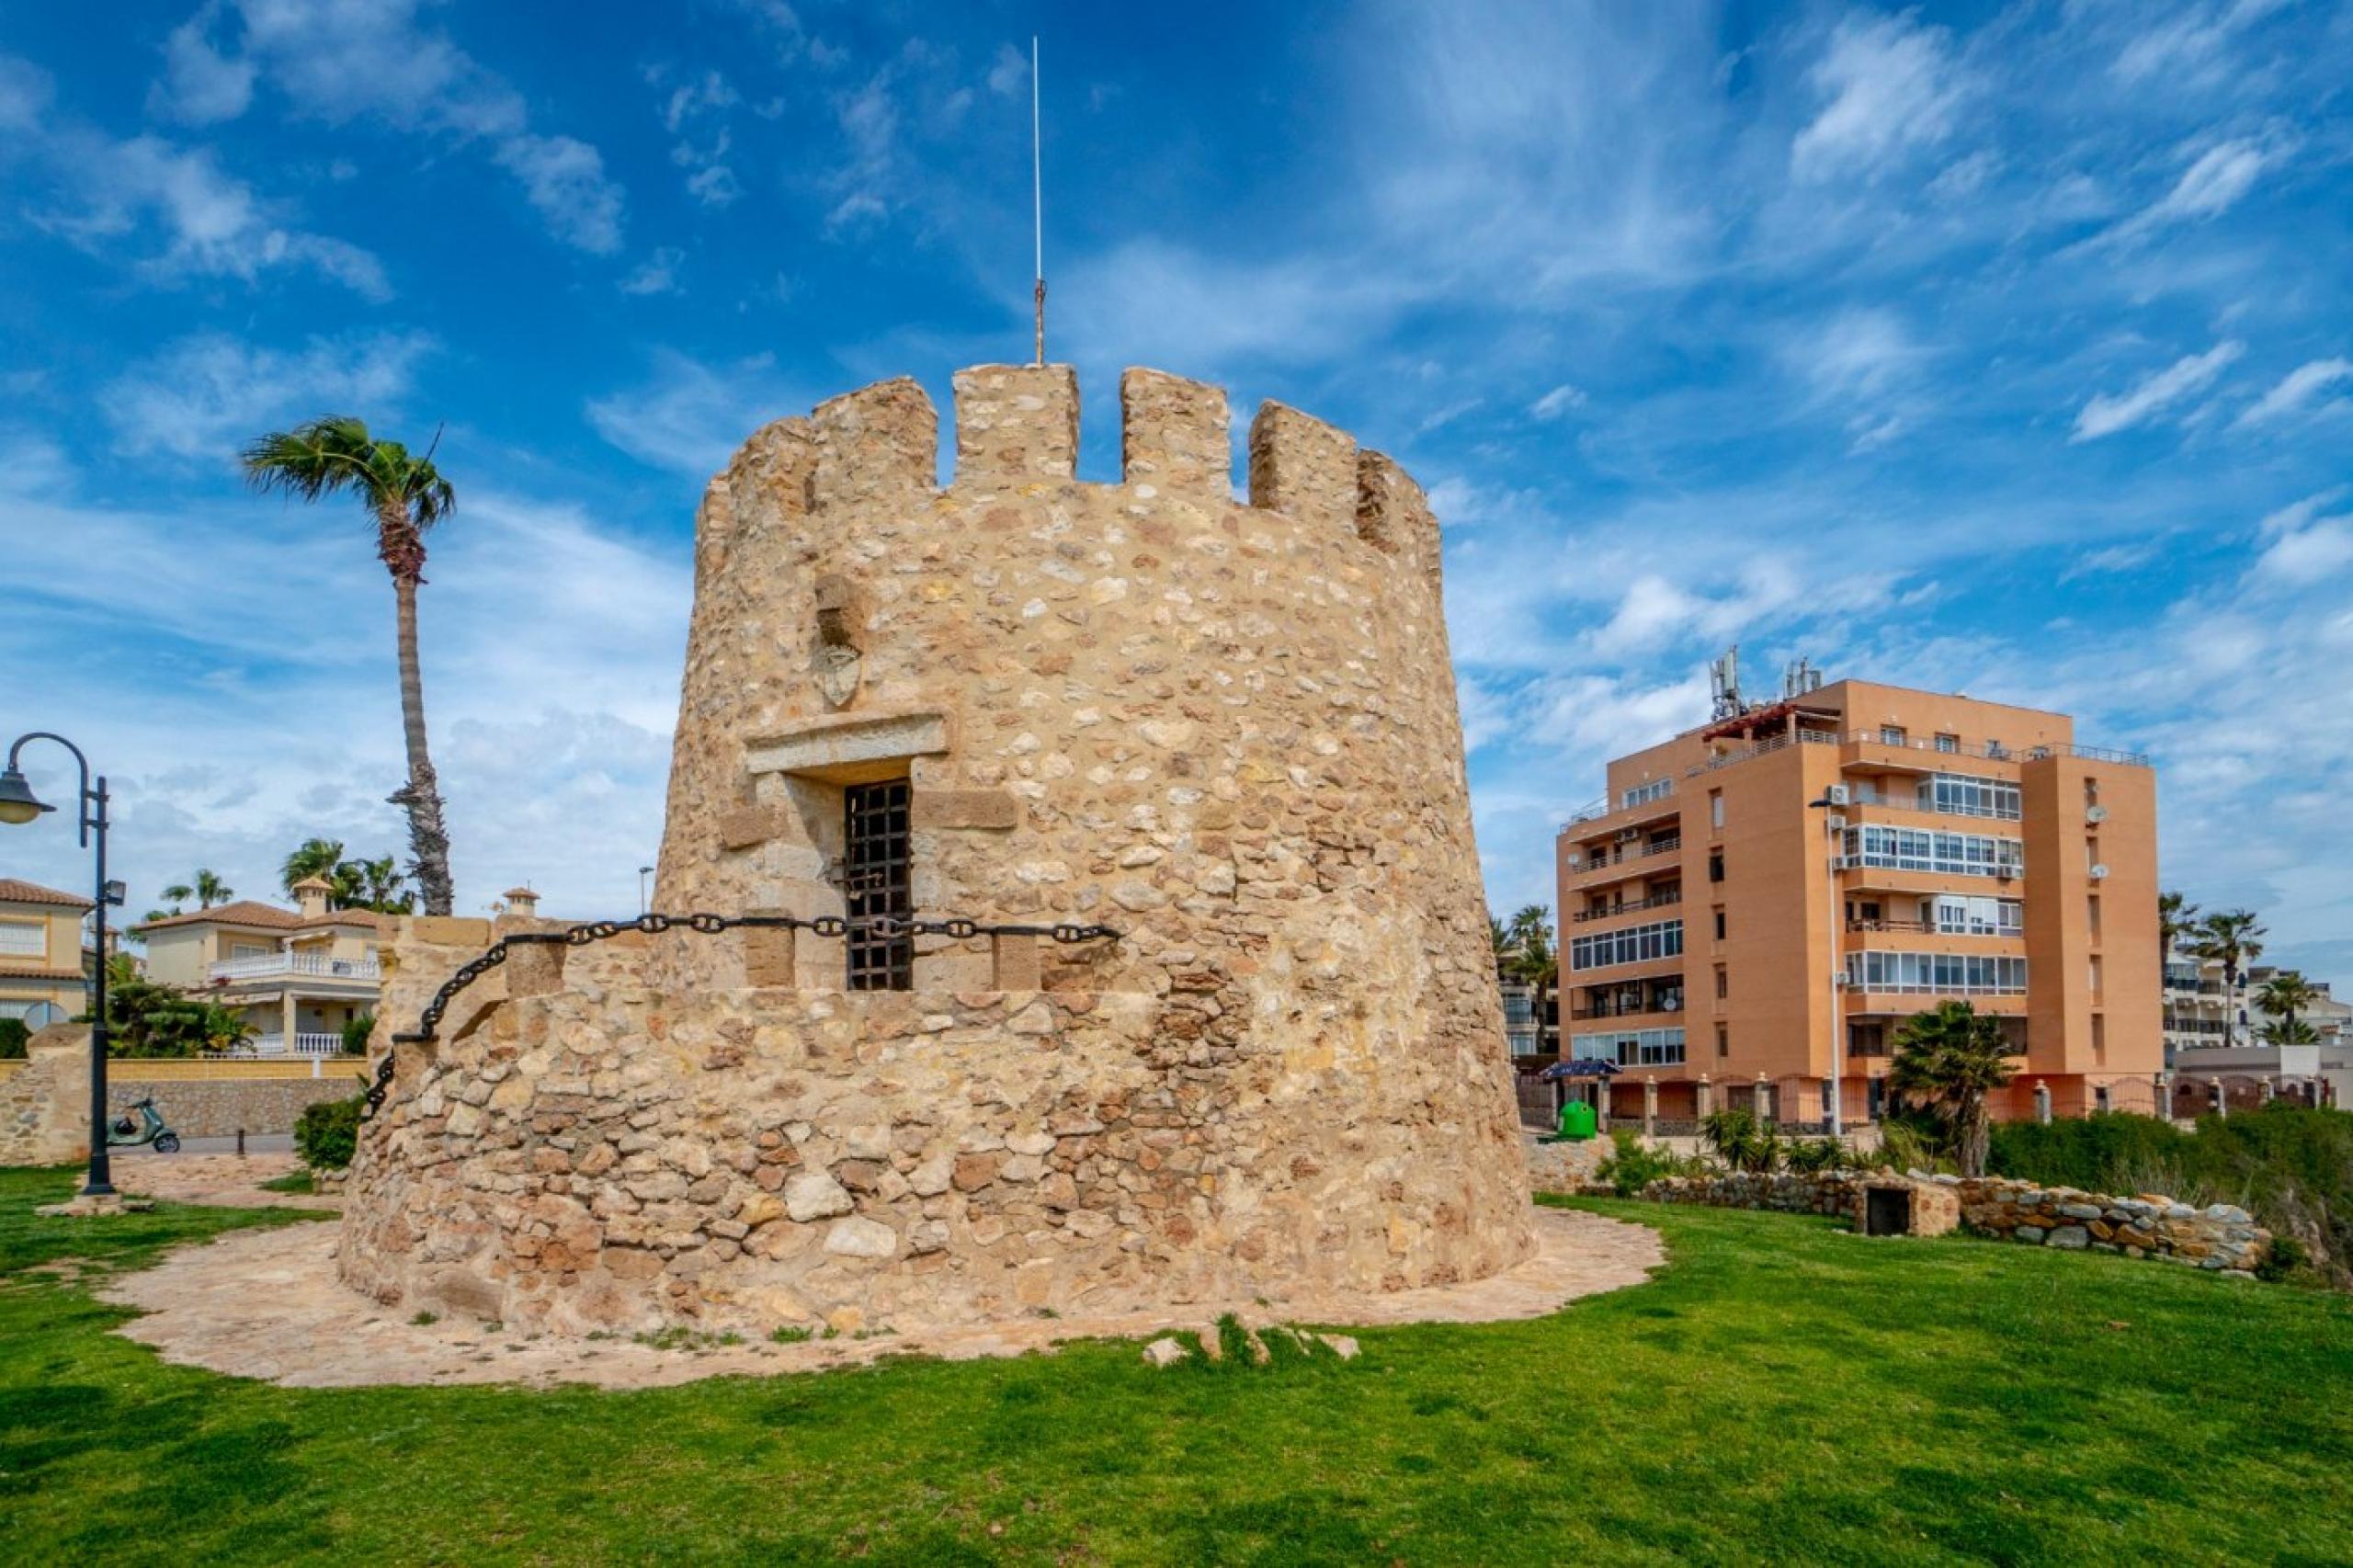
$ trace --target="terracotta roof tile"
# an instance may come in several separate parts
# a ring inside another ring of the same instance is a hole
[[[305,917],[298,912],[249,900],[238,900],[211,908],[168,916],[131,926],[134,932],[187,926],[205,922],[292,931],[322,929],[338,926],[380,929],[383,916],[369,910],[336,910],[316,917]]]
[[[85,909],[92,908],[91,899],[17,879],[0,877],[0,902],[9,902],[51,904]]]

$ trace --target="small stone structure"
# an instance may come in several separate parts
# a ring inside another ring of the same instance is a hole
[[[1644,1188],[1644,1198],[1656,1201],[1849,1216],[1865,1231],[1870,1190],[1896,1183],[1913,1189],[1912,1233],[1933,1235],[1952,1228],[1955,1220],[1984,1236],[2058,1248],[2098,1251],[2160,1259],[2234,1274],[2251,1274],[2269,1250],[2272,1233],[2256,1226],[2245,1210],[2222,1203],[2200,1209],[2161,1195],[2117,1197],[2006,1178],[1841,1172],[1817,1175],[1730,1173],[1709,1176],[1663,1178]]]
[[[67,1022],[48,1026],[29,1037],[26,1065],[0,1079],[0,1165],[55,1165],[85,1160],[89,1156],[90,1088],[90,1025]]]
[[[1961,1224],[1961,1204],[1954,1191],[1939,1184],[1890,1173],[1871,1173],[1858,1177],[1847,1214],[1858,1233],[1871,1235],[1903,1235],[1930,1237],[1949,1233]]]
[[[472,1313],[527,1328],[955,1324],[1337,1290],[1403,1291],[1499,1275],[1532,1247],[1440,598],[1438,526],[1414,481],[1337,429],[1271,403],[1250,426],[1247,504],[1231,494],[1227,401],[1220,389],[1140,369],[1121,379],[1123,482],[1076,481],[1078,387],[1068,367],[992,366],[958,373],[955,481],[938,488],[936,415],[915,381],[886,381],[756,432],[707,492],[696,528],[696,589],[655,903],[665,911],[839,916],[892,874],[856,857],[860,803],[885,789],[906,909],[924,918],[1111,926],[1114,941],[926,933],[895,958],[897,989],[848,989],[844,937],[803,929],[636,935],[573,949],[532,945],[457,997],[430,1041],[401,1045],[388,1100],[360,1141],[339,1257],[345,1278],[382,1301]],[[388,1035],[497,933],[551,928],[517,910],[500,922],[405,921],[380,1014]]]

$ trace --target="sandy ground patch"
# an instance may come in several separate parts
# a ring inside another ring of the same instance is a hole
[[[1255,1302],[1196,1303],[1155,1312],[1025,1320],[982,1326],[779,1345],[759,1341],[662,1349],[623,1339],[508,1335],[494,1325],[451,1319],[421,1324],[343,1286],[334,1269],[335,1231],[324,1223],[238,1232],[170,1255],[153,1268],[111,1280],[98,1290],[102,1299],[143,1312],[119,1331],[158,1350],[167,1361],[296,1386],[449,1383],[589,1384],[611,1388],[665,1386],[709,1377],[815,1370],[909,1353],[958,1360],[1051,1350],[1057,1342],[1202,1330],[1229,1311],[1255,1328],[1283,1323],[1335,1326],[1496,1321],[1542,1316],[1578,1298],[1642,1283],[1665,1258],[1657,1233],[1646,1227],[1575,1211],[1540,1210],[1535,1216],[1538,1248],[1527,1262],[1487,1280],[1383,1294],[1302,1296],[1267,1306]]]

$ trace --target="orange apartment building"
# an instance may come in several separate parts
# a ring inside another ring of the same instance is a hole
[[[1945,998],[1964,998],[2003,1019],[2025,1059],[1997,1118],[2031,1116],[2038,1085],[2050,1092],[2053,1114],[2154,1108],[2163,1063],[2154,776],[2145,757],[2076,746],[2067,715],[1847,680],[1745,707],[1733,694],[1713,722],[1608,764],[1608,794],[1558,835],[1563,1056],[1618,1062],[1608,1112],[1675,1125],[1727,1106],[1760,1109],[1782,1124],[1824,1124],[1835,1039],[1844,1040],[1842,1119],[1848,1128],[1877,1118],[1899,1025]]]

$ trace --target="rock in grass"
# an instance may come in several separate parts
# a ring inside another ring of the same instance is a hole
[[[1143,1361],[1156,1368],[1165,1368],[1185,1358],[1188,1354],[1184,1346],[1173,1336],[1164,1336],[1148,1344],[1142,1352]]]
[[[1353,1360],[1359,1353],[1358,1343],[1351,1336],[1342,1335],[1322,1334],[1316,1336],[1343,1360]]]

